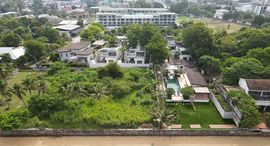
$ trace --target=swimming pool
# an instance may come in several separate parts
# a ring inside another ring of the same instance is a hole
[[[180,88],[180,86],[177,78],[170,79],[168,78],[163,79],[165,80],[165,87],[168,88],[173,88],[176,93],[180,93],[181,86]]]

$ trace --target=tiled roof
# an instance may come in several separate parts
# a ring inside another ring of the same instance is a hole
[[[207,86],[207,84],[205,80],[199,71],[195,68],[191,69],[193,68],[186,68],[185,71],[189,80],[191,84],[191,85],[206,86]]]
[[[82,41],[80,42],[74,43],[65,48],[63,48],[57,51],[60,52],[68,52],[72,50],[79,50],[83,49],[91,44],[90,42],[86,41]]]
[[[246,79],[246,80],[249,90],[270,90],[270,79]]]

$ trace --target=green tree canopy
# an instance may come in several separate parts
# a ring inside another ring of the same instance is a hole
[[[261,78],[261,77],[263,70],[263,66],[261,62],[256,59],[252,58],[247,58],[249,59],[242,59],[242,60],[235,63],[230,67],[225,68],[223,74],[223,82],[227,84],[236,85],[238,82],[239,78]]]
[[[6,34],[2,37],[1,41],[4,43],[5,46],[10,47],[18,47],[20,44],[21,40],[20,36],[17,35],[11,32]]]
[[[263,49],[261,48],[252,49],[247,52],[246,57],[249,58],[254,58],[258,60],[265,65],[270,65],[270,47],[266,48]]]
[[[37,62],[37,61],[42,58],[41,57],[45,55],[47,51],[46,52],[46,47],[44,43],[40,41],[34,40],[29,40],[24,42],[24,46],[26,49],[25,55],[28,57],[29,61]]]
[[[206,55],[204,55],[200,57],[199,60],[199,64],[200,68],[204,70],[207,75],[215,75],[219,73],[220,73],[220,60],[214,57]]]

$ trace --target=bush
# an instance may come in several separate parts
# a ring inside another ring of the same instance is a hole
[[[119,78],[123,76],[123,72],[119,66],[115,63],[111,63],[102,68],[98,69],[98,76],[99,78],[106,77],[110,77],[116,79],[114,78]]]
[[[265,124],[269,127],[270,127],[270,113],[268,112],[269,113],[264,113]]]
[[[34,115],[35,115],[41,118],[47,118],[52,114],[55,112],[59,111],[59,110],[63,109],[64,104],[62,100],[58,97],[48,96],[49,95],[44,95],[42,96],[32,96],[30,99],[28,106],[29,111]]]
[[[181,93],[183,94],[183,98],[186,100],[190,99],[190,96],[194,94],[193,88],[190,86],[186,87],[185,87],[181,89]]]
[[[22,127],[30,116],[29,112],[25,110],[20,110],[22,111],[15,111],[2,114],[0,114],[0,129],[4,131],[8,131]]]
[[[221,105],[224,110],[224,111],[229,112],[231,111],[231,109],[229,105],[222,96],[218,95],[215,96]]]
[[[175,92],[173,88],[167,88],[166,90],[167,98],[170,99],[171,99],[172,96]]]
[[[54,75],[58,73],[60,71],[64,70],[68,70],[68,68],[64,63],[60,62],[55,62],[54,64],[50,65],[48,72],[49,75]]]
[[[130,86],[124,83],[120,82],[114,82],[114,84],[113,82],[111,86],[110,84],[110,94],[112,94],[114,98],[121,98],[129,94],[130,90],[131,92]]]

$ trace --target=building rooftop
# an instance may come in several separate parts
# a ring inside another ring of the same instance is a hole
[[[102,46],[106,44],[106,41],[104,40],[97,40],[91,45],[98,46]]]
[[[199,71],[195,68],[185,68],[185,71],[187,75],[189,81],[191,85],[206,86],[207,86],[207,84],[205,80]]]
[[[0,55],[5,54],[9,54],[12,59],[14,60],[19,58],[19,57],[24,55],[25,53],[25,51],[24,47],[20,46],[22,47],[16,47],[18,48],[12,47],[0,47]]]
[[[80,50],[90,45],[91,43],[87,41],[83,41],[75,43],[74,43],[65,48],[63,48],[57,51],[60,52],[70,52],[72,50]]]
[[[137,14],[133,14],[135,15],[123,15],[122,18],[127,18],[125,19],[134,18],[147,18],[152,19],[153,17],[153,15]]]
[[[270,90],[270,79],[245,79],[248,86],[249,90]]]
[[[76,52],[77,55],[86,56],[87,56],[93,53],[94,52],[94,48],[90,48],[82,51]]]
[[[65,25],[62,25],[54,27],[55,28],[60,30],[69,31],[70,31],[80,28],[80,26],[78,25],[69,24]]]

